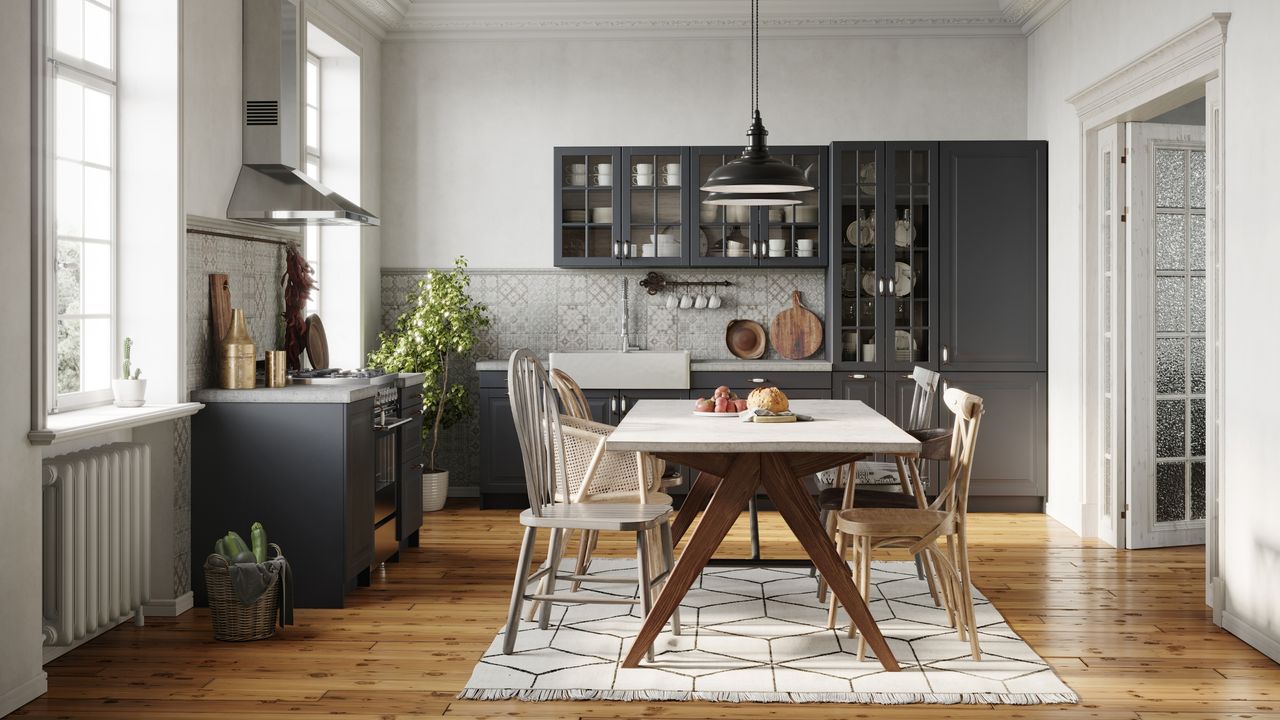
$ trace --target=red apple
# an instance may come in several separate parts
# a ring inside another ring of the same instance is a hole
[[[715,412],[715,404],[714,400],[711,400],[704,397],[700,397],[695,402],[695,412]]]
[[[731,390],[726,386],[720,386],[714,390],[714,397],[727,397],[731,395]]]
[[[734,404],[736,412],[744,412],[747,408],[747,404],[745,399],[734,399]]]
[[[718,413],[730,412],[731,410],[728,398],[723,396],[719,396],[715,398],[714,411]]]

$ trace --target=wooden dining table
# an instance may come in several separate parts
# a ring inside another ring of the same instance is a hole
[[[808,422],[780,423],[746,423],[735,417],[709,417],[692,414],[688,400],[643,400],[637,402],[605,442],[607,451],[642,452],[703,472],[700,492],[710,495],[701,519],[644,620],[639,633],[624,660],[623,667],[637,667],[647,648],[652,644],[759,487],[763,487],[781,515],[886,670],[896,671],[900,668],[853,581],[851,571],[820,524],[815,504],[805,485],[804,477],[876,453],[918,455],[921,443],[859,400],[794,400],[791,411],[814,418]],[[703,502],[685,503],[674,523],[688,528],[692,515],[702,509]]]

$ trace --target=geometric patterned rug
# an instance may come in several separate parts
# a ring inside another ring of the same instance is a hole
[[[707,567],[681,604],[682,636],[663,632],[655,644],[655,661],[627,670],[619,664],[640,626],[639,605],[555,605],[550,628],[542,632],[534,622],[522,622],[513,655],[503,655],[501,632],[481,658],[459,699],[483,700],[701,700],[721,702],[826,702],[883,704],[931,703],[1034,704],[1078,702],[1078,697],[1008,625],[992,604],[974,588],[975,609],[983,660],[974,662],[954,630],[946,626],[944,610],[935,607],[912,562],[874,562],[870,609],[903,671],[885,673],[869,649],[865,662],[856,660],[856,640],[846,639],[848,617],[841,611],[842,628],[826,629],[826,606],[815,599],[816,581],[804,567]],[[593,561],[591,575],[635,578],[635,560],[602,558]],[[583,588],[602,595],[629,596],[635,593],[628,585],[586,583]]]

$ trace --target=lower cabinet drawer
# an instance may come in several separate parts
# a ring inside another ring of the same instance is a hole
[[[831,385],[830,372],[746,372],[737,371],[733,372],[692,372],[691,377],[691,388],[715,388],[722,385],[727,386],[733,390],[739,392],[761,386],[776,386],[786,391],[790,389],[825,389],[829,391]]]

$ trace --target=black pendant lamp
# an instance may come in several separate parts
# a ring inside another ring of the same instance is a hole
[[[702,202],[714,205],[796,205],[801,200],[792,193],[814,190],[814,186],[806,179],[802,170],[770,156],[766,142],[767,132],[763,124],[758,107],[759,0],[752,0],[752,123],[747,133],[749,141],[741,156],[713,171],[700,189],[712,194]]]

